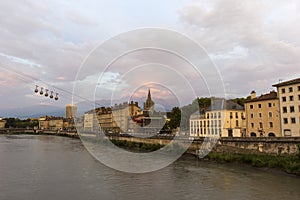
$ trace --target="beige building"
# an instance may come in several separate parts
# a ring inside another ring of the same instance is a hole
[[[275,137],[273,136],[280,137],[281,135],[280,121],[279,100],[275,91],[271,91],[270,93],[264,94],[258,97],[257,98],[254,90],[251,94],[251,99],[245,102],[246,120],[246,125],[247,129],[246,134],[247,137]]]
[[[233,101],[221,99],[214,99],[210,108],[203,115],[197,114],[193,114],[190,118],[190,137],[202,137],[213,136],[220,137],[218,136],[225,137],[241,137],[245,135],[245,131],[246,127],[245,122],[245,112],[243,107]]]
[[[49,120],[49,129],[52,130],[63,130],[64,126],[63,117],[51,117]]]
[[[48,116],[44,116],[46,117],[41,117],[38,119],[39,125],[39,129],[44,130],[48,130],[49,128],[49,123]]]
[[[1,129],[5,128],[6,120],[3,120],[1,117],[0,120],[0,129]]]
[[[122,104],[116,105],[113,107],[112,108],[112,114],[115,125],[119,128],[119,132],[123,133],[127,133],[128,131],[128,124],[130,119],[131,121],[131,117],[136,116],[140,111],[140,109],[138,105],[138,102],[135,102],[131,101],[130,103],[126,102]]]
[[[67,104],[66,107],[66,118],[68,119],[75,118],[76,116],[77,109],[76,105],[71,104]]]
[[[97,108],[94,110],[89,111],[84,114],[84,130],[87,131],[98,131],[102,130],[106,133],[126,133],[128,132],[128,128],[129,120],[131,120],[131,117],[136,115],[140,112],[140,108],[138,106],[138,102],[135,102],[131,101],[130,103],[126,102],[125,102],[121,104],[116,104],[115,106],[111,107],[103,107]]]
[[[109,106],[108,108],[104,107],[101,107],[96,109],[96,115],[98,122],[97,122],[100,126],[102,131],[106,132],[104,133],[117,132],[119,130],[116,124],[113,119],[112,112],[112,110]]]
[[[92,110],[90,111],[89,111],[85,113],[84,113],[83,130],[86,131],[95,131],[99,129],[96,127],[99,127],[95,112],[96,111]]]
[[[282,131],[282,136],[300,137],[300,78],[299,78],[287,81],[272,85],[277,88],[279,101],[280,113],[280,119]]]
[[[64,128],[64,121],[63,117],[46,116],[44,117],[39,118],[39,129],[44,130],[63,130]]]

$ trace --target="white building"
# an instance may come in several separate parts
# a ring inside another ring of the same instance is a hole
[[[232,101],[221,99],[216,99],[212,101],[212,104],[206,112],[202,115],[196,113],[190,116],[190,137],[202,137],[213,136],[220,137],[218,136],[225,137],[241,137],[245,135],[246,126],[245,121],[245,112],[243,107],[236,103]]]

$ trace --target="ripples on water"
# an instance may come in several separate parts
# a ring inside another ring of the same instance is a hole
[[[164,169],[155,172],[142,174],[127,174],[109,168],[96,161],[85,149],[79,140],[52,136],[34,136],[23,135],[19,136],[0,136],[0,200],[11,199],[27,199],[48,200],[70,199],[74,200],[81,199],[127,199],[131,200],[140,199],[164,199],[168,200],[186,199],[190,200],[197,199],[300,199],[300,178],[280,173],[273,173],[246,166],[239,166],[232,164],[221,165],[213,163],[200,161],[187,155]]]

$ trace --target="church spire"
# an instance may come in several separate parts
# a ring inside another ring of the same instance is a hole
[[[148,90],[148,99],[152,100],[151,99],[151,96],[150,87]]]
[[[148,92],[148,96],[146,100],[146,102],[144,102],[144,110],[150,110],[154,109],[154,103],[151,98],[151,92],[149,87]]]

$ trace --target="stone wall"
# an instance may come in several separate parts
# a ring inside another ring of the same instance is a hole
[[[300,138],[222,138],[217,141],[216,145],[212,144],[212,145],[207,147],[208,149],[212,149],[213,152],[226,153],[231,153],[252,154],[259,154],[263,153],[268,154],[283,155],[287,155],[296,154],[298,151],[298,145],[300,145]],[[167,145],[170,141],[170,139],[149,139],[129,137],[113,137],[113,139],[124,140],[134,142],[140,142],[144,143],[153,144]],[[188,150],[188,153],[197,154],[197,153],[203,144],[204,138],[193,141]],[[205,143],[205,145],[210,145],[209,143]]]

